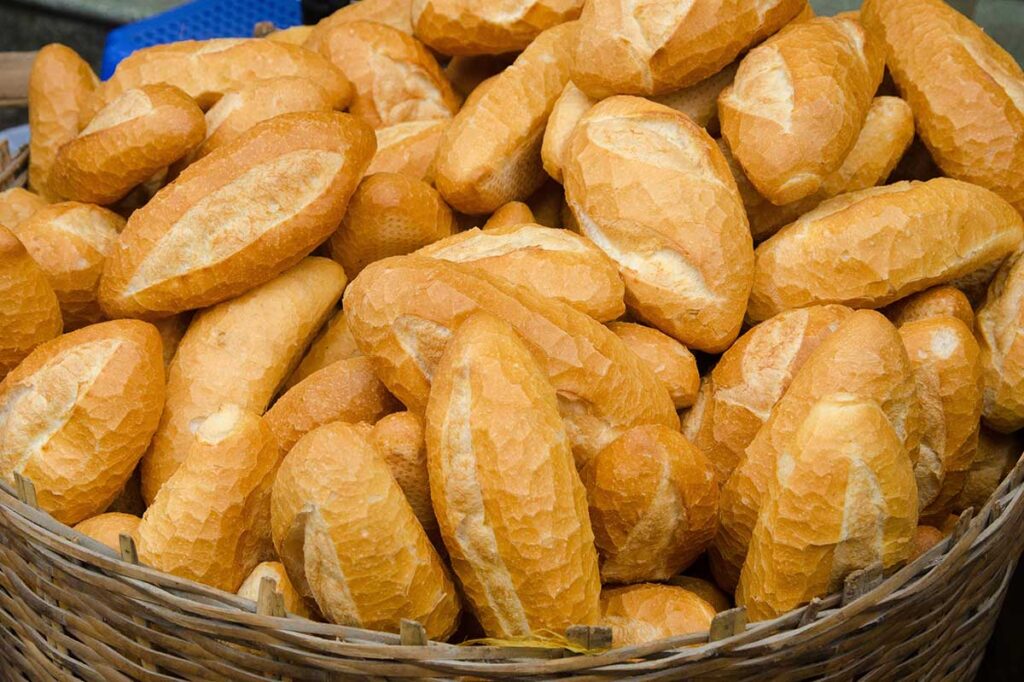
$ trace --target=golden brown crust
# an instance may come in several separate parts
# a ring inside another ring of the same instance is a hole
[[[378,173],[400,173],[419,179],[426,179],[443,132],[449,123],[446,119],[438,120],[412,121],[376,129],[377,150],[365,173],[367,176]]]
[[[530,223],[536,223],[535,217],[527,204],[519,201],[512,201],[501,206],[490,216],[481,228],[483,230],[492,230],[497,228],[508,227]]]
[[[910,322],[943,316],[955,317],[965,324],[969,329],[974,330],[975,315],[970,302],[962,291],[952,286],[937,286],[902,299],[880,310],[898,327]]]
[[[682,587],[646,583],[602,590],[601,598],[602,624],[612,627],[612,646],[617,647],[639,645],[669,637],[707,631],[715,614],[715,608],[700,596]]]
[[[653,101],[669,107],[686,115],[698,125],[709,129],[709,133],[718,128],[718,98],[721,92],[733,82],[741,60],[736,60],[716,73],[690,86],[651,97]]]
[[[5,301],[3,314],[0,318],[0,381],[26,357],[36,346],[57,336],[62,332],[63,326],[58,300],[44,272],[32,258],[16,235],[0,223],[0,300]]]
[[[1019,250],[1002,265],[990,286],[984,303],[977,313],[977,333],[981,348],[984,383],[983,417],[987,426],[1001,432],[1008,433],[1024,427],[1024,258]]]
[[[47,201],[38,195],[21,187],[14,187],[0,193],[0,224],[12,230],[18,227],[20,223],[29,218],[33,213],[47,205]]]
[[[563,166],[570,138],[580,120],[598,101],[582,91],[570,80],[565,85],[562,92],[555,102],[546,125],[541,148],[541,156],[544,169],[553,180],[563,183]]]
[[[332,317],[315,338],[299,364],[286,381],[283,388],[287,390],[314,372],[327,366],[337,361],[357,357],[362,355],[352,336],[347,324],[345,312],[340,310]]]
[[[730,609],[733,605],[731,598],[710,581],[700,578],[684,575],[672,577],[670,584],[684,589],[698,596],[712,606],[716,613]]]
[[[266,561],[257,565],[245,579],[237,591],[237,595],[257,602],[259,595],[261,582],[265,578],[269,578],[275,582],[275,591],[281,594],[286,611],[304,618],[312,618],[311,611],[302,596],[296,591],[289,578],[282,563],[275,561]]]
[[[677,409],[691,406],[696,399],[700,385],[700,378],[694,356],[687,348],[674,339],[655,329],[638,324],[625,322],[610,322],[607,326],[636,354],[647,363],[666,387]]]
[[[396,481],[399,485],[421,525],[437,548],[444,548],[431,501],[423,420],[412,412],[404,411],[387,415],[374,424],[370,437],[380,453],[387,462]]]
[[[262,37],[268,40],[279,42],[284,42],[299,45],[303,45],[309,37],[314,29],[314,26],[306,25],[298,25],[283,29],[276,30]]]
[[[120,535],[127,535],[138,543],[138,527],[141,522],[141,517],[130,514],[115,512],[109,512],[92,517],[80,522],[74,526],[75,530],[105,545],[120,554]]]
[[[188,314],[180,314],[160,319],[153,323],[161,335],[164,363],[165,367],[169,367],[177,350],[178,345],[186,332],[192,316]]]
[[[473,0],[413,0],[411,18],[415,35],[426,44],[441,53],[451,55],[495,55],[524,50],[545,30],[577,18],[583,5],[583,0],[492,0],[488,2],[477,2]]]
[[[364,22],[374,22],[390,26],[412,36],[411,11],[412,0],[360,0],[342,7],[318,22],[313,28],[303,45],[312,50],[317,50],[325,35],[341,24],[357,21]]]

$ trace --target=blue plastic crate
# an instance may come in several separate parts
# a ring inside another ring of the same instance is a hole
[[[175,41],[224,37],[251,37],[255,23],[268,20],[280,29],[302,24],[300,0],[195,0],[184,5],[140,21],[122,26],[111,31],[106,40],[100,77],[106,79],[111,75],[119,62],[133,52],[141,48]]]

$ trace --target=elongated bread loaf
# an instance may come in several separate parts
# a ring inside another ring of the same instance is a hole
[[[797,373],[783,397],[778,401],[721,491],[719,531],[709,552],[715,579],[723,588],[732,589],[736,584],[769,483],[776,474],[776,465],[781,453],[792,452],[793,444],[803,420],[816,403],[829,394],[840,392],[879,403],[913,464],[917,462],[922,426],[921,412],[912,366],[898,332],[887,319],[875,311],[856,311],[845,319],[836,331],[821,342]]]
[[[956,10],[940,0],[865,0],[861,13],[864,24],[886,47],[888,66],[897,85],[912,107],[919,132],[931,155],[946,175],[990,188],[1024,213],[1024,72],[1014,59],[980,28]]]
[[[700,596],[682,587],[646,583],[602,590],[601,599],[602,624],[612,628],[612,646],[617,647],[639,645],[673,636],[708,631],[715,614],[715,608]]]
[[[871,399],[841,393],[829,395],[813,405],[794,434],[791,447],[781,454],[775,475],[768,481],[768,487],[739,582],[736,604],[745,606],[752,620],[768,620],[841,588],[846,575],[879,562],[887,570],[911,558],[918,519],[914,477],[907,451],[884,409]]]
[[[314,372],[327,366],[337,361],[357,357],[362,355],[352,336],[347,324],[345,312],[340,310],[327,323],[314,340],[299,364],[286,381],[283,388],[287,390]]]
[[[905,182],[846,194],[827,201],[757,247],[753,288],[746,316],[756,322],[787,309],[822,303],[841,303],[855,307],[880,307],[931,286],[953,280],[1001,261],[1021,244],[1024,220],[1008,203],[986,189],[955,180],[940,178],[923,183]]]
[[[435,367],[454,330],[472,313],[482,310],[508,322],[523,337],[559,395],[559,407],[580,464],[631,427],[642,424],[659,424],[678,429],[678,419],[668,392],[653,372],[610,331],[592,318],[560,302],[542,297],[469,266],[412,255],[383,260],[368,267],[346,290],[345,305],[350,330],[361,350],[374,358],[381,381],[412,411],[423,413]]]
[[[299,45],[303,45],[309,37],[314,29],[314,26],[308,25],[298,25],[283,29],[275,30],[263,37],[268,40],[279,42],[284,42]]]
[[[20,223],[29,218],[35,212],[49,203],[37,194],[20,187],[14,187],[0,192],[0,224],[12,230],[18,227]]]
[[[150,325],[139,321],[121,320],[93,325],[41,344],[0,383],[0,476],[13,485],[13,473],[19,473],[35,483],[40,507],[62,523],[73,524],[103,512],[124,486],[146,448],[156,428],[164,401],[165,389],[159,333]]]
[[[310,618],[312,614],[303,597],[296,591],[289,578],[282,563],[275,561],[266,561],[257,565],[245,579],[237,591],[237,595],[257,602],[260,592],[260,586],[264,578],[270,578],[275,584],[275,591],[281,594],[286,611],[304,618]]]
[[[443,547],[438,525],[431,500],[423,419],[411,412],[405,411],[390,414],[377,421],[370,433],[370,437],[380,453],[387,462],[396,481],[399,485],[420,523],[435,546],[439,548]]]
[[[425,179],[432,163],[443,132],[449,123],[445,118],[440,120],[410,121],[376,129],[377,150],[367,170],[366,175],[381,173],[400,173],[419,179]]]
[[[528,204],[517,201],[513,201],[501,206],[491,215],[480,229],[487,231],[531,223],[537,223],[536,219]]]
[[[592,96],[601,97],[617,94],[651,95],[664,93],[694,84],[714,74],[733,61],[742,51],[779,30],[803,9],[806,0],[714,0],[703,2],[675,2],[653,5],[643,0],[591,0],[585,4],[580,19],[580,36],[576,46],[572,78],[579,87]]]
[[[475,228],[438,241],[419,250],[416,254],[453,262],[466,263],[514,284],[533,290],[539,296],[559,300],[601,321],[613,320],[624,314],[624,287],[615,264],[599,249],[587,240],[574,233],[533,224],[520,224],[481,231]]]
[[[680,587],[698,596],[712,606],[716,613],[732,608],[732,600],[711,581],[688,575],[678,575],[668,581],[670,585]]]
[[[270,498],[275,472],[280,462],[279,449],[270,430],[257,415],[232,404],[226,404],[207,417],[197,420],[181,465],[167,481],[148,508],[138,529],[138,554],[141,562],[163,571],[232,592],[237,590],[268,549],[270,538]]]
[[[285,458],[275,480],[272,499],[272,520],[274,544],[298,593],[315,599],[323,615],[333,623],[397,632],[403,617],[421,622],[431,640],[450,637],[457,625],[461,603],[445,566],[428,539],[381,454],[369,438],[370,426],[334,422],[306,434]]]
[[[147,204],[132,215],[103,274],[100,295],[104,310],[112,316],[159,317],[224,301],[270,280],[294,265],[328,237],[340,222],[352,193],[375,150],[371,128],[351,115],[332,112],[289,113],[258,124],[245,134],[192,165]]]
[[[127,535],[138,543],[137,531],[141,521],[140,517],[130,514],[115,512],[110,512],[97,515],[80,522],[73,529],[105,545],[116,552],[120,553],[120,535]]]
[[[545,31],[503,72],[478,87],[443,133],[434,162],[434,178],[437,187],[448,203],[460,211],[471,214],[490,213],[508,201],[524,199],[540,187],[545,177],[540,154],[545,126],[554,105],[568,80],[572,44],[575,39],[576,22],[569,22]]]
[[[1024,258],[1019,250],[1003,264],[990,286],[984,304],[977,312],[977,329],[981,352],[984,386],[983,416],[987,425],[998,431],[1008,433],[1024,427]]]
[[[455,572],[468,601],[488,637],[522,637],[543,629],[559,632],[572,624],[596,624],[599,614],[600,580],[586,497],[559,412],[555,390],[524,343],[509,325],[485,313],[471,316],[457,329],[437,366],[426,412],[426,438],[431,496],[441,532]]]
[[[167,401],[151,446],[142,463],[143,496],[150,504],[162,485],[180,465],[193,438],[192,422],[205,418],[225,404],[234,404],[257,414],[262,413],[340,297],[346,281],[340,266],[326,259],[310,258],[273,280],[237,298],[196,314],[181,343],[168,371]]]
[[[694,356],[688,349],[677,341],[657,330],[646,326],[627,322],[610,322],[607,326],[625,343],[628,348],[646,362],[666,387],[677,409],[688,407],[695,401],[700,385],[700,378]]]
[[[969,300],[962,291],[952,286],[937,286],[902,299],[880,310],[898,327],[911,322],[943,316],[950,316],[958,319],[970,329],[974,328],[975,316]]]
[[[553,107],[546,126],[542,142],[541,155],[544,170],[559,183],[563,182],[563,166],[571,135],[582,117],[599,101],[589,96],[581,90],[570,80],[566,84]]]
[[[1017,432],[1010,434],[999,433],[982,426],[980,430],[976,455],[965,478],[963,487],[953,503],[952,508],[957,513],[970,508],[977,510],[982,509],[1002,481],[1010,472],[1024,451],[1024,434]]]
[[[304,44],[308,49],[316,50],[325,35],[338,25],[354,21],[379,23],[387,25],[411,35],[413,31],[411,21],[411,8],[412,0],[362,0],[344,6],[318,22],[313,28]]]
[[[719,485],[724,485],[742,458],[745,450],[768,418],[772,409],[786,391],[797,372],[822,341],[834,332],[852,312],[848,307],[836,305],[825,305],[785,312],[757,325],[737,340],[721,357],[712,372],[703,381],[695,404],[683,419],[683,434],[710,458],[717,472]]]
[[[488,2],[478,2],[474,0],[413,0],[411,17],[415,36],[440,53],[451,55],[494,55],[525,50],[543,30],[578,18],[584,0],[492,0]]]
[[[597,454],[580,472],[586,490],[594,534],[601,561],[601,578],[603,583],[626,583],[665,580],[685,570],[703,552],[714,537],[717,526],[719,489],[712,463],[679,432],[662,426],[640,426],[629,430]]]
[[[850,16],[811,19],[791,25],[744,57],[732,85],[725,89],[718,100],[722,134],[746,174],[758,191],[774,204],[786,204],[818,192],[828,175],[837,169],[853,147],[884,72],[883,48]]]
[[[4,301],[3,313],[0,317],[0,381],[26,357],[36,346],[61,334],[63,326],[58,300],[44,272],[32,258],[16,235],[0,223],[0,300]]]
[[[79,112],[99,82],[90,66],[72,49],[56,42],[43,47],[37,54],[29,76],[28,97],[30,137],[29,173],[28,184],[33,190],[48,197],[56,198],[49,186],[49,175],[60,147],[76,137],[79,131]],[[0,223],[6,224],[1,218]]]
[[[583,233],[617,263],[626,286],[626,304],[635,315],[692,348],[718,353],[728,347],[739,333],[753,275],[753,249],[742,202],[723,156],[709,135],[681,113],[638,97],[611,97],[594,106],[582,119],[572,136],[563,172],[567,201]]]

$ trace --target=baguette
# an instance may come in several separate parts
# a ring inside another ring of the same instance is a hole
[[[646,362],[666,387],[677,410],[691,406],[696,399],[700,385],[700,378],[695,358],[687,348],[674,339],[652,328],[633,323],[623,322],[609,322],[606,326],[622,340],[627,347]]]
[[[127,90],[104,107],[77,136],[60,147],[47,180],[48,185],[53,192],[68,199],[105,205],[113,203],[126,196],[131,190],[186,154],[202,142],[205,130],[205,123],[202,112],[190,97],[178,88],[160,83]]]
[[[377,150],[366,172],[367,176],[379,173],[400,173],[421,180],[426,179],[442,135],[449,122],[445,120],[427,120],[425,121],[411,121],[375,129]]]
[[[944,316],[957,318],[970,329],[974,330],[975,316],[969,300],[963,292],[953,286],[937,286],[902,299],[880,310],[898,327],[911,322]]]
[[[909,562],[913,561],[943,540],[946,536],[939,529],[932,526],[924,525],[918,525],[915,531],[913,539],[913,543],[910,555],[907,560]]]
[[[0,224],[12,230],[16,229],[20,224],[38,210],[46,206],[48,202],[37,194],[20,187],[15,187],[0,192]]]
[[[306,25],[298,25],[283,29],[275,30],[263,37],[266,39],[277,42],[284,42],[302,46],[308,39],[314,29],[314,26]]]
[[[413,413],[405,411],[393,413],[383,417],[373,427],[369,436],[389,466],[393,476],[401,488],[415,515],[434,545],[439,548],[443,546],[437,521],[431,500],[423,419]]]
[[[472,214],[490,213],[509,201],[524,199],[541,186],[545,177],[540,155],[545,126],[554,105],[569,78],[570,51],[576,29],[575,21],[549,29],[536,38],[511,66],[476,89],[443,133],[434,162],[434,179],[438,189],[450,205],[462,212]]]
[[[430,639],[446,639],[457,628],[460,600],[444,565],[423,530],[380,453],[369,439],[369,426],[334,422],[306,434],[285,458],[275,480],[272,499],[273,541],[294,585],[301,595],[314,598],[324,616],[332,623],[397,632],[403,617],[421,622]]]
[[[779,30],[803,9],[806,0],[722,1],[652,5],[641,0],[591,0],[585,4],[580,19],[580,36],[576,46],[572,78],[579,87],[593,97],[601,98],[616,94],[657,95],[695,84],[716,73],[733,61],[741,52]]]
[[[257,415],[233,404],[225,404],[208,416],[197,421],[181,465],[165,483],[145,513],[138,529],[138,553],[141,562],[159,570],[234,593],[268,550],[270,538],[270,495],[280,455],[272,433]]]
[[[0,475],[11,485],[16,472],[35,483],[39,506],[62,523],[72,525],[103,512],[127,482],[157,427],[165,392],[159,333],[150,325],[139,321],[121,320],[93,325],[38,345],[0,384]]]
[[[1000,195],[1024,213],[1024,72],[1014,59],[980,28],[953,8],[937,0],[865,0],[861,13],[864,24],[885,46],[888,66],[895,82],[913,110],[920,135],[935,161],[946,175],[986,187]]]
[[[678,429],[678,419],[668,392],[654,374],[612,332],[588,316],[560,302],[540,297],[521,287],[510,285],[478,268],[412,255],[383,260],[371,265],[346,289],[345,304],[350,330],[361,350],[372,357],[382,382],[412,411],[423,413],[436,364],[454,330],[472,313],[482,310],[509,322],[523,337],[559,394],[559,407],[580,464],[631,427],[642,424],[658,424]]]
[[[556,182],[563,183],[563,168],[570,138],[580,120],[598,101],[582,91],[570,80],[566,84],[553,107],[546,126],[541,147],[541,156],[544,169]]]
[[[821,342],[796,374],[788,389],[746,450],[744,456],[722,489],[719,530],[709,554],[716,583],[729,590],[736,584],[764,498],[781,453],[792,452],[793,443],[806,416],[816,403],[832,393],[845,393],[880,405],[910,457],[911,466],[917,463],[922,424],[921,415],[911,363],[897,330],[881,315],[873,311],[856,311],[845,319],[836,331]]]
[[[71,202],[46,205],[17,227],[16,232],[30,254],[43,270],[59,301],[65,329],[72,330],[100,321],[104,316],[98,301],[98,288],[106,260],[116,247],[119,232],[125,227],[125,221],[119,215],[95,205]]]
[[[4,301],[0,322],[0,381],[40,344],[60,335],[63,328],[62,318],[57,297],[44,272],[32,258],[15,234],[0,224],[0,300]]]
[[[817,193],[828,175],[839,168],[854,145],[884,71],[883,47],[851,16],[817,18],[793,24],[744,57],[732,85],[724,90],[719,99],[719,117],[724,138],[750,181],[771,202],[780,206]]]
[[[674,586],[680,587],[696,595],[711,605],[716,613],[732,609],[732,599],[711,582],[705,579],[684,575],[679,575],[672,578],[668,583]]]
[[[1003,264],[989,288],[986,299],[977,314],[977,330],[981,351],[984,387],[983,398],[983,417],[988,427],[1006,434],[1024,427],[1024,262],[1023,251],[1018,251]]]
[[[584,0],[500,0],[488,2],[477,2],[473,0],[413,0],[411,19],[415,35],[425,43],[442,54],[453,55],[495,55],[525,50],[544,30],[578,18]]]
[[[485,232],[475,228],[435,242],[419,250],[418,255],[472,265],[508,282],[532,290],[539,296],[561,301],[600,321],[615,320],[625,312],[623,300],[624,288],[615,265],[605,254],[586,239],[570,232],[531,224],[522,224],[489,229]]]
[[[979,434],[976,455],[965,478],[963,487],[953,502],[952,507],[955,512],[959,513],[969,508],[979,510],[983,508],[999,485],[1014,467],[1024,449],[1024,439],[1020,433],[1004,434],[995,432],[982,425]]]
[[[496,229],[510,227],[532,223],[536,223],[535,217],[527,204],[518,201],[514,201],[505,204],[498,208],[487,220],[481,228],[483,231],[492,231]]]
[[[283,565],[276,561],[266,561],[257,565],[245,579],[237,591],[237,595],[257,602],[260,594],[260,586],[263,579],[268,578],[275,583],[275,592],[281,595],[285,611],[303,618],[311,618],[312,614],[304,599],[296,590],[292,584]]]
[[[883,408],[873,400],[839,392],[822,398],[804,415],[792,438],[792,447],[781,453],[777,474],[771,477],[737,589],[737,604],[745,607],[752,621],[772,619],[811,600],[839,590],[848,574],[879,562],[885,571],[910,559],[918,520],[914,475],[906,449]]]
[[[277,278],[235,299],[198,313],[184,336],[168,371],[167,400],[153,441],[142,462],[142,491],[147,503],[152,503],[159,489],[179,467],[193,438],[192,423],[207,417],[223,405],[234,404],[257,414],[262,413],[340,297],[346,281],[340,266],[326,259],[310,257]]]
[[[849,193],[827,201],[757,247],[753,287],[747,311],[748,319],[757,322],[784,310],[822,303],[841,303],[858,308],[881,307],[909,295],[1000,262],[1020,245],[1024,228],[1024,219],[1008,204],[989,190],[951,179],[939,178],[924,183],[906,182]]]
[[[48,198],[57,198],[49,186],[49,176],[60,147],[75,138],[79,131],[79,113],[99,82],[91,67],[72,49],[57,42],[43,47],[36,55],[29,75],[28,96],[30,143],[28,187]],[[6,222],[0,216],[0,223],[15,227]]]
[[[695,404],[683,419],[683,434],[712,460],[720,485],[724,485],[742,458],[744,452],[768,418],[772,409],[785,393],[797,372],[815,350],[853,311],[845,306],[825,305],[785,312],[757,325],[737,340],[721,357],[710,374],[702,383]]]
[[[137,533],[141,518],[131,514],[112,512],[97,515],[80,522],[74,526],[75,530],[105,545],[114,551],[120,553],[120,535],[124,534],[132,538],[137,543],[139,538]]]
[[[356,188],[340,226],[330,239],[329,246],[331,257],[342,265],[349,276],[355,277],[370,263],[387,257],[407,254],[456,233],[456,224],[450,209],[436,190],[421,180],[397,173],[384,173],[366,177]]]
[[[601,558],[601,578],[603,583],[627,583],[666,580],[688,568],[704,551],[714,537],[717,526],[719,488],[713,466],[707,458],[678,432],[662,426],[639,426],[628,431],[597,454],[580,472],[586,490],[596,544]]]
[[[556,394],[544,372],[512,327],[487,313],[472,315],[456,330],[436,368],[426,412],[425,427],[431,498],[452,566],[470,606],[488,637],[525,637],[542,630],[561,631],[573,624],[596,624],[599,617],[600,578],[586,498],[558,409]]]
[[[567,201],[582,231],[617,263],[626,286],[626,304],[634,315],[692,348],[719,353],[732,343],[740,329],[753,275],[753,249],[742,202],[723,156],[707,133],[683,115],[667,107],[634,97],[612,97],[597,104],[584,116],[572,136],[563,172]]]
[[[338,112],[289,113],[258,124],[245,134],[192,165],[147,204],[132,215],[104,271],[100,289],[101,304],[110,317],[127,316],[158,317],[222,302],[268,281],[293,266],[329,236],[341,220],[350,196],[374,152],[373,131],[355,117]]]
[[[411,10],[412,0],[360,0],[342,7],[318,22],[308,36],[304,44],[308,49],[317,50],[325,36],[331,32],[336,26],[354,21],[365,22],[374,22],[390,26],[412,36]]]
[[[284,390],[288,389],[318,370],[326,367],[337,361],[362,356],[348,327],[345,311],[339,311],[327,323],[314,340],[303,358],[284,384]]]
[[[601,598],[602,624],[612,629],[612,643],[613,647],[635,646],[675,636],[708,631],[716,610],[704,599],[685,588],[669,585],[646,583],[602,590]]]

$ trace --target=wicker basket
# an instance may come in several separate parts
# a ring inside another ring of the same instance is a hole
[[[425,641],[419,624],[404,622],[401,636],[272,615],[283,612],[268,588],[257,603],[138,565],[129,542],[120,555],[63,525],[35,507],[32,484],[20,479],[19,493],[0,483],[0,681],[86,680],[98,682],[129,680],[324,680],[435,677],[610,679],[632,676],[647,679],[761,680],[765,679],[970,680],[978,668],[1024,543],[1024,458],[1020,461],[980,513],[964,512],[954,533],[910,564],[888,577],[873,567],[850,576],[843,591],[773,620],[746,626],[742,608],[718,614],[709,633],[681,636],[645,645],[580,655],[563,648],[460,646]],[[24,182],[25,151],[0,166],[0,189]],[[605,633],[600,628],[573,628],[568,637],[588,649]]]

